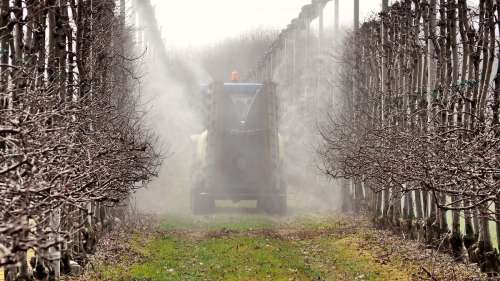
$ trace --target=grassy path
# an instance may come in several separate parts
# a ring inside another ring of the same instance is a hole
[[[298,216],[291,218],[272,218],[256,214],[232,215],[220,214],[215,216],[204,217],[172,216],[164,217],[151,228],[127,229],[106,243],[114,246],[98,256],[94,264],[94,270],[89,272],[86,280],[160,281],[165,280],[428,280],[422,267],[436,271],[434,277],[439,279],[439,274],[444,274],[442,280],[470,280],[468,279],[450,279],[446,272],[440,273],[434,268],[433,261],[416,257],[420,262],[411,261],[411,257],[399,254],[396,246],[393,241],[381,241],[380,232],[370,229],[365,222],[321,216]],[[415,249],[416,253],[422,250]]]

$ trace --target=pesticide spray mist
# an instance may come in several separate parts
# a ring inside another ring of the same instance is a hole
[[[155,62],[154,57],[147,56],[144,60],[143,75],[140,90],[143,109],[146,115],[146,124],[158,137],[157,145],[163,153],[163,163],[158,177],[137,192],[132,201],[132,207],[141,212],[161,214],[176,212],[186,212],[189,208],[190,166],[195,145],[192,139],[194,135],[199,134],[203,129],[200,115],[196,113],[196,109],[190,102],[189,95],[190,87],[184,84],[186,80],[180,80],[171,74],[172,70]],[[192,71],[193,75],[200,75],[194,79],[197,84],[206,84],[209,78],[200,71]]]
[[[204,130],[200,104],[199,85],[210,84],[214,79],[222,80],[220,73],[229,72],[236,67],[250,69],[257,60],[272,39],[260,30],[257,36],[252,34],[223,42],[215,48],[194,53],[171,51],[167,53],[161,40],[145,40],[140,46],[145,52],[139,69],[142,76],[138,91],[145,115],[147,126],[158,135],[158,144],[165,157],[159,176],[145,187],[137,191],[131,202],[132,208],[139,212],[161,214],[190,213],[190,192],[192,176],[192,163],[196,149],[196,145],[193,139]],[[335,210],[338,206],[336,192],[331,183],[322,176],[316,161],[316,147],[319,141],[316,127],[310,123],[301,107],[288,102],[282,113],[280,135],[283,144],[282,149],[284,164],[283,175],[288,186],[289,214],[297,213]],[[149,29],[143,38],[158,37],[154,30]],[[246,54],[243,58],[234,57],[230,58],[224,57],[231,53]],[[280,98],[286,100],[287,92],[280,92]],[[280,79],[277,75],[274,82],[280,84]],[[238,47],[238,52],[227,50]],[[222,58],[217,61],[213,58]]]

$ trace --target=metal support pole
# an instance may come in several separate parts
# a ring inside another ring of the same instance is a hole
[[[354,177],[351,181],[354,193],[355,203],[355,210],[358,211],[363,198],[361,190],[362,190],[361,182],[359,178]],[[354,0],[354,31],[359,30],[359,0]],[[353,106],[356,106],[357,96],[357,82],[355,74],[357,74],[353,68],[352,83],[352,92]],[[353,118],[356,119],[356,113],[354,110]],[[358,65],[358,58],[356,58],[356,65]],[[352,46],[355,48],[357,46]]]
[[[354,30],[358,30],[359,28],[359,0],[354,0]]]
[[[122,27],[125,26],[126,13],[125,0],[120,0],[120,18]]]
[[[135,30],[134,39],[137,50],[140,51],[141,47],[142,47],[142,27],[143,29],[141,22],[142,19],[140,15],[139,9],[141,8],[137,0],[133,0],[132,3],[133,19],[132,17],[133,25],[133,26]]]
[[[292,63],[291,72],[292,85],[293,93],[294,93],[292,98],[294,98],[298,95],[296,95],[297,83],[296,84],[297,79],[296,75],[297,57],[297,48],[298,32],[295,28],[292,32]]]
[[[310,48],[311,29],[311,20],[308,18],[305,19],[306,23],[306,28],[305,47],[305,67],[307,67],[309,62]]]
[[[382,10],[384,11],[388,9],[388,2],[390,1],[386,0],[382,0]]]
[[[304,61],[304,65],[303,69],[309,69],[310,60],[310,56],[311,50],[310,52],[311,26],[311,21],[309,17],[307,17],[306,20],[306,29],[305,46],[304,48],[305,52]],[[303,87],[305,96],[308,97],[309,93],[308,92],[308,84],[309,83],[305,82]]]
[[[321,4],[318,4],[319,25],[318,40],[318,51],[320,54],[322,50],[322,46],[324,35],[324,6],[321,2]]]
[[[334,43],[338,42],[339,32],[340,31],[339,26],[340,19],[339,18],[339,0],[334,0]],[[331,98],[331,103],[332,107],[336,105],[334,103],[335,101],[335,87],[332,87]]]
[[[317,55],[318,57],[322,55],[323,48],[324,28],[324,10],[325,4],[321,3],[319,3],[317,9],[318,7],[318,18],[319,22],[318,23],[318,51]],[[317,66],[317,70],[315,90],[316,91],[315,96],[315,106],[318,108],[320,104],[320,87],[322,80],[322,70],[321,68],[322,64],[318,62]],[[316,113],[319,113],[319,110],[315,110]]]
[[[270,57],[270,61],[268,77],[267,79],[268,81],[272,81],[274,72],[274,58],[275,54],[273,53],[271,53]]]
[[[334,0],[334,31],[335,35],[338,35],[339,31],[339,0]]]

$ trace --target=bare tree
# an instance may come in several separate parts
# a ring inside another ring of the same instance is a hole
[[[127,85],[133,79],[134,61],[128,58],[122,46],[129,43],[128,30],[114,0],[94,1],[74,0],[24,1],[1,1],[0,12],[0,62],[0,150],[0,243],[1,247],[0,266],[6,265],[6,280],[48,277],[52,280],[58,279],[60,272],[68,274],[70,259],[84,264],[87,254],[95,248],[95,242],[109,227],[111,222],[110,209],[124,201],[137,186],[155,176],[161,159],[154,148],[154,136],[142,127],[141,116],[135,111],[136,97]],[[35,251],[34,260],[27,261],[27,253]]]
[[[466,1],[444,0],[406,0],[394,4],[383,12],[380,19],[366,22],[346,41],[343,56],[344,69],[340,75],[342,90],[337,98],[354,104],[332,117],[321,131],[326,144],[320,153],[324,161],[326,173],[336,178],[363,178],[364,184],[377,194],[375,204],[369,204],[377,222],[437,246],[442,244],[457,257],[480,263],[484,271],[498,271],[498,264],[491,240],[490,220],[498,221],[498,209],[494,210],[489,206],[497,199],[499,163],[498,104],[498,74],[493,73],[495,68],[499,27],[493,19],[499,16],[492,1],[484,0],[476,7],[471,7]],[[460,211],[465,213],[465,233],[461,233]],[[351,89],[353,76],[356,82],[354,94]],[[452,212],[450,230],[447,212]]]

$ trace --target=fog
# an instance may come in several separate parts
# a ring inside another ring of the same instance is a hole
[[[185,64],[190,67],[190,72],[193,76],[183,80],[172,73],[173,69],[169,69],[165,64],[158,63],[154,53],[146,53],[141,64],[142,79],[138,93],[141,99],[147,125],[158,137],[157,144],[162,152],[164,159],[158,178],[155,179],[144,188],[139,190],[132,201],[133,207],[142,212],[164,213],[181,210],[185,211],[189,209],[189,201],[187,197],[189,194],[190,176],[189,172],[191,159],[195,145],[191,139],[192,136],[201,132],[203,128],[201,117],[187,96],[192,87],[185,82],[191,79],[198,85],[210,82],[209,76],[191,62]],[[183,204],[178,204],[181,200]]]
[[[261,29],[255,30],[216,42],[207,47],[192,48],[166,47],[164,41],[158,40],[159,32],[151,7],[136,7],[139,12],[139,21],[133,20],[134,24],[142,22],[142,26],[131,27],[137,32],[135,54],[141,54],[138,72],[141,77],[137,90],[148,127],[157,134],[159,146],[165,158],[158,177],[134,195],[131,205],[135,211],[162,214],[180,213],[185,214],[190,213],[190,190],[194,181],[193,176],[197,171],[193,164],[197,148],[196,140],[205,129],[206,122],[201,104],[202,95],[199,88],[216,80],[228,82],[232,70],[237,69],[243,72],[251,68],[257,63],[267,46],[279,32],[271,30],[267,33]],[[283,165],[282,174],[288,189],[289,214],[305,212],[332,211],[338,209],[338,199],[335,184],[327,181],[318,168],[316,157],[316,148],[319,143],[317,124],[321,115],[309,116],[307,111],[286,100],[290,93],[280,85],[286,82],[277,74],[273,82],[277,83],[280,100],[280,117],[279,130]],[[239,203],[223,202],[223,206],[237,212],[243,207],[254,207],[255,203]],[[263,81],[251,81],[258,83]]]
[[[302,6],[310,4],[311,0],[255,0],[251,1],[235,0],[224,0],[208,1],[204,0],[178,1],[152,0],[155,7],[166,43],[169,47],[194,47],[210,45],[230,37],[234,37],[248,31],[260,28],[269,29],[282,29],[294,18],[298,15]],[[340,25],[348,28],[352,26],[353,18],[353,0],[340,0],[339,4],[340,12]],[[381,0],[360,0],[360,19],[365,19],[381,9]],[[333,25],[333,0],[325,8],[325,22],[327,26]]]

